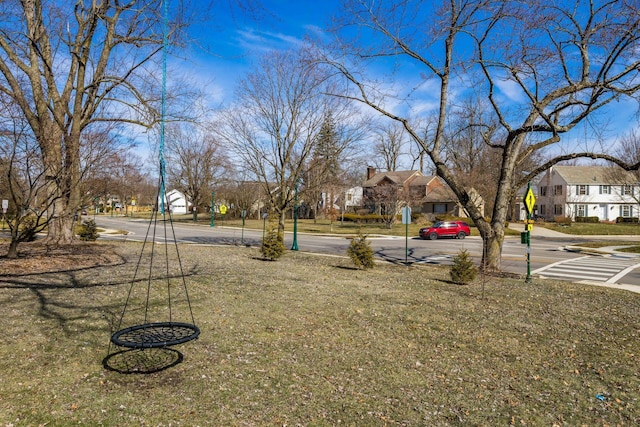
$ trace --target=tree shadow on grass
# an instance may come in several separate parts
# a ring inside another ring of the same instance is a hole
[[[387,253],[385,248],[380,248],[374,254],[379,258],[393,264],[409,265],[416,264],[448,265],[448,262],[443,262],[451,259],[451,256],[446,254],[442,255],[434,255],[416,256],[415,249],[408,249],[406,256],[397,256]]]
[[[193,266],[187,273],[166,275],[162,273],[151,277],[139,277],[132,280],[132,262],[119,255],[112,254],[106,257],[98,253],[97,258],[105,263],[73,267],[73,260],[65,265],[55,261],[44,267],[36,266],[35,270],[46,270],[37,272],[0,273],[0,290],[4,289],[12,291],[28,290],[32,297],[27,294],[11,292],[7,297],[5,302],[19,307],[19,311],[27,314],[35,302],[38,311],[32,313],[42,319],[53,321],[65,336],[69,337],[80,334],[84,334],[94,340],[97,335],[106,334],[108,329],[111,335],[117,327],[121,316],[125,295],[124,288],[128,285],[132,286],[153,280],[176,280],[198,274],[199,266]],[[118,292],[116,300],[112,300],[114,290],[120,286],[123,292]],[[51,333],[50,327],[45,323],[40,327],[47,328],[46,333]]]
[[[348,266],[340,265],[336,265],[335,268],[346,270],[355,271],[361,271],[361,269],[355,266]]]

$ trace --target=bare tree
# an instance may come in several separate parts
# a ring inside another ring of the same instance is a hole
[[[40,0],[6,0],[0,12],[0,91],[13,99],[20,108],[39,146],[49,192],[55,201],[49,208],[48,240],[54,242],[67,242],[73,239],[73,216],[80,203],[81,155],[82,134],[97,122],[124,122],[149,127],[158,121],[159,80],[151,78],[159,74],[151,61],[163,45],[163,3],[154,0],[121,2],[108,0],[65,2],[44,2]],[[189,9],[177,7],[172,13],[172,20],[166,24],[171,38],[176,38],[184,21],[180,12]]]
[[[193,126],[174,126],[170,132],[171,140],[167,145],[167,171],[169,183],[177,188],[189,198],[193,206],[193,212],[194,220],[197,220],[198,207],[202,207],[209,201],[212,190],[225,176],[229,163],[218,141],[213,135]]]
[[[629,130],[617,141],[615,152],[616,156],[625,159],[632,163],[640,162],[640,127]],[[638,181],[640,181],[640,172],[635,171]]]
[[[26,122],[17,110],[16,106],[8,102],[3,104],[0,129],[0,182],[9,203],[8,215],[5,216],[11,235],[7,258],[14,258],[18,257],[18,245],[23,242],[34,240],[37,233],[44,230],[50,222],[47,211],[54,201],[46,190],[46,184],[43,165],[41,163],[37,145]]]
[[[226,181],[222,187],[222,195],[234,209],[230,209],[230,214],[236,216],[240,216],[243,210],[246,211],[247,218],[254,216],[255,219],[260,219],[261,210],[264,208],[266,198],[263,191],[263,186],[259,183],[255,181],[245,180],[235,180],[233,181]]]
[[[445,180],[478,227],[485,244],[483,265],[489,270],[500,270],[505,221],[513,191],[558,162],[581,157],[606,159],[627,170],[637,169],[640,164],[619,158],[596,145],[585,142],[584,147],[576,148],[574,142],[565,142],[563,136],[580,125],[596,121],[600,112],[613,101],[637,95],[640,84],[639,30],[638,2],[577,0],[566,2],[528,1],[453,0],[446,2],[401,1],[395,2],[376,2],[365,0],[347,1],[342,29],[357,25],[366,37],[342,41],[340,52],[334,51],[326,58],[352,83],[353,93],[336,95],[359,100],[380,113],[402,124],[412,139],[423,148],[435,166],[437,174]],[[495,201],[490,219],[486,220],[470,195],[470,189],[447,163],[446,127],[448,115],[457,108],[453,97],[466,89],[480,93],[491,108],[491,122],[468,123],[480,129],[485,144],[500,152]],[[364,66],[394,57],[396,65],[406,60],[421,71],[414,81],[404,80],[404,86],[412,89],[401,93],[394,85],[391,91],[364,75]],[[394,108],[401,101],[415,104],[415,88],[428,83],[438,95],[432,112],[437,118],[437,125],[427,139],[418,121]],[[545,153],[547,161],[516,177],[516,170],[535,153]],[[499,139],[489,139],[493,124],[497,122]]]
[[[632,199],[635,203],[640,205],[640,195],[635,189],[640,181],[640,170],[635,170],[630,172],[622,169],[614,165],[610,165],[604,174],[605,179],[611,183],[610,189],[611,193],[617,195],[621,201]],[[631,129],[620,137],[615,146],[615,153],[619,158],[624,159],[631,163],[640,162],[640,131],[637,129]],[[640,222],[640,211],[637,216]]]
[[[380,215],[387,228],[391,228],[396,221],[396,218],[402,207],[410,204],[407,198],[408,194],[403,191],[403,187],[392,183],[385,183],[369,189],[365,194],[365,204],[374,209],[374,212]]]
[[[342,120],[340,105],[345,101],[324,95],[331,83],[322,69],[306,59],[302,51],[282,52],[272,52],[262,58],[257,67],[242,80],[237,92],[237,105],[226,113],[221,135],[233,147],[244,168],[250,170],[263,187],[264,193],[269,200],[269,205],[277,217],[279,232],[284,232],[286,212],[293,206],[296,192],[301,189],[304,172],[318,140],[318,135],[330,111],[336,123]]]
[[[376,142],[374,148],[374,153],[381,163],[376,163],[377,167],[387,171],[396,171],[398,167],[400,157],[404,154],[406,143],[406,136],[404,128],[400,123],[394,121],[381,126],[375,133]]]

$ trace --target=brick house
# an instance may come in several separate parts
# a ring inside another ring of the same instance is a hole
[[[396,210],[408,204],[414,213],[418,212],[431,216],[447,214],[459,217],[467,217],[467,214],[451,190],[441,178],[435,175],[427,176],[416,170],[377,172],[375,168],[367,167],[367,180],[362,184],[363,190],[363,198],[365,206],[373,212],[389,207],[384,206],[385,192],[388,196],[387,200],[393,199],[394,203],[386,203]],[[478,201],[482,211],[484,203],[475,190],[470,191]]]

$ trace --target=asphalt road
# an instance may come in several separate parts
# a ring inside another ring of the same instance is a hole
[[[591,262],[591,270],[583,267],[576,273],[578,262],[586,255],[565,250],[567,246],[579,244],[584,238],[565,235],[564,237],[533,236],[531,240],[530,257],[530,269],[533,275],[538,275],[574,281],[600,281],[604,283],[615,278],[609,285],[625,283],[640,289],[640,270],[634,268],[636,260],[621,263],[617,270],[603,279],[602,271],[612,267]],[[465,239],[452,239],[424,240],[417,237],[375,236],[369,238],[377,257],[391,262],[402,263],[450,264],[454,256],[464,247],[479,264],[482,254],[482,240],[478,237],[469,237]],[[205,244],[260,245],[263,235],[263,230],[234,228],[218,225],[212,227],[187,223],[158,222],[155,227],[155,240],[174,239],[182,243]],[[126,230],[128,234],[102,235],[103,239],[144,241],[148,231],[153,236],[153,228],[147,220],[100,216],[95,219],[99,227],[118,230]],[[335,235],[320,235],[297,233],[298,251],[336,255],[345,255],[350,241],[344,237]],[[504,242],[502,256],[502,269],[507,272],[526,274],[527,270],[526,253],[526,245],[520,244],[520,237],[507,237]],[[293,242],[292,232],[287,232],[285,236],[285,247],[290,248]],[[564,277],[562,270],[573,270]],[[554,267],[563,265],[563,269]]]

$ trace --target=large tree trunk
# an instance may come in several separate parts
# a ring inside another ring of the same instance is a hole
[[[284,236],[285,226],[286,214],[286,210],[283,209],[278,212],[278,233],[279,235]]]
[[[486,272],[497,272],[501,271],[501,257],[504,238],[504,233],[497,234],[499,233],[492,232],[487,236],[483,238],[483,248],[482,269]]]
[[[51,126],[48,135],[43,136],[40,144],[42,152],[44,167],[47,172],[45,178],[48,182],[49,188],[48,194],[54,199],[49,205],[47,214],[48,222],[48,231],[46,239],[47,243],[59,244],[70,243],[75,240],[74,227],[74,215],[79,207],[80,199],[80,189],[79,182],[80,178],[79,167],[79,135],[75,137],[65,137],[60,129]],[[66,140],[64,146],[59,142],[64,138]]]
[[[17,249],[18,245],[20,242],[16,239],[12,238],[9,247],[8,252],[6,256],[9,259],[13,259],[17,258],[18,254]]]
[[[45,241],[52,244],[64,244],[72,242],[76,239],[74,232],[74,213],[70,214],[55,216],[50,222],[48,226],[48,232]]]

